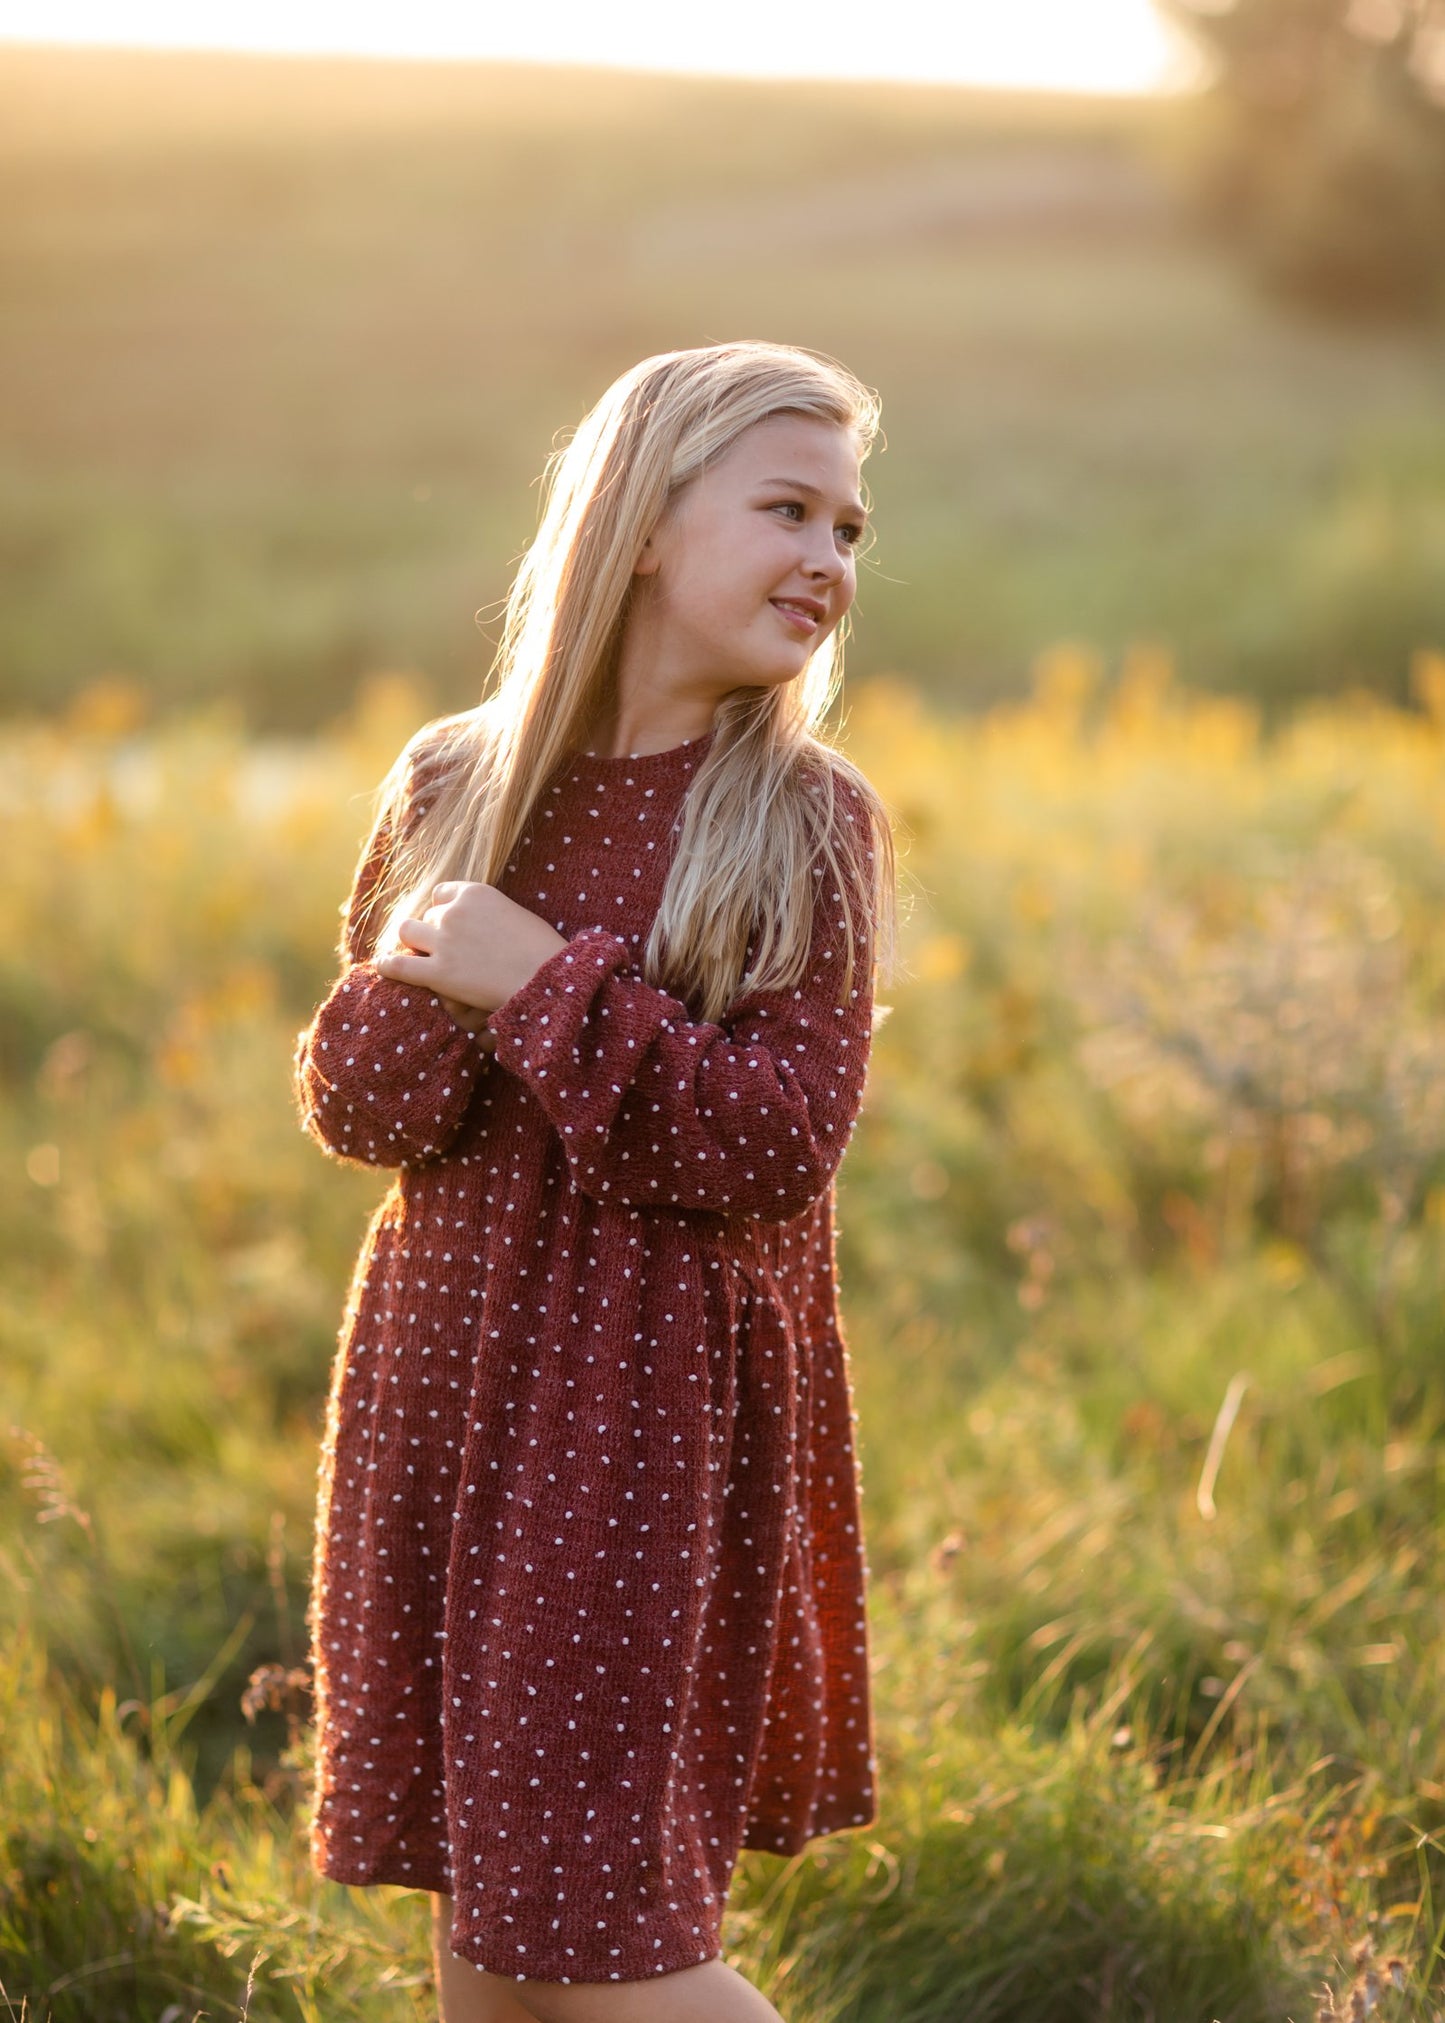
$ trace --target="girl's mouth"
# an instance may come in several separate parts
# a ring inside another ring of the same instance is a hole
[[[799,630],[810,633],[817,630],[823,615],[823,607],[811,600],[772,599],[773,606]]]

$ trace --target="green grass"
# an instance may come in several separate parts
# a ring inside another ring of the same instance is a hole
[[[1430,2019],[1445,1995],[1441,1313],[1445,1310],[1440,789],[1445,671],[1419,663],[1420,712],[1335,705],[1263,737],[1248,706],[1172,691],[1157,660],[1104,684],[1077,653],[1058,652],[1029,705],[951,726],[900,682],[856,692],[848,743],[899,815],[913,909],[840,1199],[840,1266],[860,1419],[882,1798],[877,1826],[739,1865],[725,1944],[795,2023],[1304,2023],[1327,1980],[1344,2006],[1362,1941],[1408,1981],[1379,2015]],[[14,1204],[0,1232],[0,1988],[30,2023],[131,2023],[138,2016],[414,2023],[431,2014],[422,1901],[320,1883],[304,1852],[309,1733],[282,1711],[241,1712],[251,1673],[300,1663],[318,1426],[345,1285],[377,1181],[321,1162],[290,1114],[290,1043],[326,984],[338,905],[376,781],[418,715],[413,691],[382,683],[332,737],[301,745],[249,744],[223,712],[149,736],[123,735],[124,693],[95,693],[68,729],[11,731],[0,757],[7,876],[0,927],[1,1144]]]
[[[650,350],[759,334],[830,349],[883,390],[889,448],[872,469],[881,544],[860,600],[855,672],[905,670],[943,706],[978,705],[1026,690],[1032,661],[1058,638],[1081,637],[1113,660],[1141,638],[1168,642],[1193,680],[1271,699],[1363,683],[1403,697],[1411,650],[1445,642],[1442,337],[1330,332],[1270,310],[1182,230],[1167,195],[1183,112],[895,86],[772,86],[489,67],[12,49],[0,50],[0,371],[11,394],[0,430],[0,560],[13,587],[0,614],[0,709],[49,710],[107,671],[137,677],[161,707],[233,697],[260,727],[315,728],[343,707],[358,676],[389,667],[420,671],[442,707],[474,700],[490,654],[484,626],[535,523],[535,480],[551,447],[617,372]]]

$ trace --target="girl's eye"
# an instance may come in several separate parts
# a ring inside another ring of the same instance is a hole
[[[801,524],[806,518],[808,508],[804,503],[796,500],[775,501],[769,510],[791,517],[795,524]],[[835,531],[838,539],[848,548],[857,548],[864,538],[866,528],[856,523],[842,523]]]

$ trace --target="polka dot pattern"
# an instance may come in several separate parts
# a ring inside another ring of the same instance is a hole
[[[571,938],[487,1021],[498,1040],[492,1057],[428,993],[382,979],[367,961],[368,901],[391,841],[383,828],[370,841],[347,908],[347,966],[297,1046],[297,1094],[303,1125],[334,1157],[399,1169],[365,1239],[346,1305],[322,1448],[311,1627],[318,1692],[317,1867],[341,1882],[406,1884],[452,1895],[452,1949],[492,1973],[560,1981],[640,1980],[715,1958],[729,1879],[742,1846],[795,1854],[813,1837],[876,1817],[854,1413],[836,1295],[834,1177],[862,1103],[871,1021],[871,967],[864,947],[847,1006],[837,1006],[843,900],[820,875],[807,984],[739,999],[722,1025],[693,1022],[682,1002],[642,981],[639,955],[658,905],[686,789],[713,733],[658,754],[570,761],[545,787],[501,888]],[[425,807],[426,768],[417,764],[410,806]],[[841,819],[863,813],[840,788]]]

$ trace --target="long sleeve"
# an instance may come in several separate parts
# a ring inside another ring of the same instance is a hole
[[[343,970],[297,1042],[294,1059],[294,1089],[303,1129],[336,1158],[368,1166],[408,1166],[443,1154],[457,1134],[490,1056],[474,1035],[455,1022],[434,993],[381,976],[371,959],[380,923],[372,918],[373,902],[393,841],[393,818],[384,811],[365,847],[344,909]],[[415,763],[409,768],[401,818],[404,824],[425,809]]]
[[[798,988],[744,994],[720,1023],[693,1022],[681,1000],[641,980],[629,942],[604,927],[587,927],[554,953],[487,1021],[498,1042],[497,1061],[525,1081],[560,1135],[574,1183],[584,1194],[632,1206],[675,1206],[777,1222],[791,1221],[826,1191],[842,1159],[860,1108],[871,1040],[873,928],[862,906],[854,907],[855,975],[847,1003],[839,1003],[846,948],[845,899],[820,865],[807,979]]]

